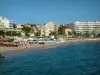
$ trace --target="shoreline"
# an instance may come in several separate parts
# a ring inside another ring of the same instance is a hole
[[[22,51],[26,50],[37,49],[49,47],[53,46],[66,45],[70,45],[76,43],[80,43],[89,42],[93,42],[100,41],[100,38],[94,38],[90,39],[81,39],[73,40],[69,40],[66,42],[55,43],[51,43],[39,44],[35,44],[29,45],[28,43],[27,47],[27,49],[25,45],[17,47],[0,47],[0,52],[2,53],[7,52],[11,52]]]

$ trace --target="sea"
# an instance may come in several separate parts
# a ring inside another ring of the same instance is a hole
[[[1,55],[4,55],[6,60],[0,61],[0,75],[100,75],[100,42],[85,42],[83,43],[75,43],[68,45],[64,44],[64,45],[48,47],[39,49],[34,49],[21,51],[11,52],[6,52]]]

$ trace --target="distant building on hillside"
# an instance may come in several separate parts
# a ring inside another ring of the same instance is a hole
[[[17,24],[16,27],[18,29],[22,29],[24,27],[20,24]]]
[[[4,16],[4,20],[0,15],[0,28],[13,28],[13,20],[9,20],[5,17]]]
[[[27,27],[31,27],[31,25],[29,24],[23,24],[23,26]]]

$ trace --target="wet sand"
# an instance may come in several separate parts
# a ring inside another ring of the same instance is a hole
[[[100,38],[95,38],[97,39],[84,39],[72,40],[65,42],[56,43],[52,43],[38,44],[30,44],[32,45],[29,44],[17,47],[0,47],[0,52],[12,52],[17,51],[28,50],[32,49],[43,48],[52,46],[63,45],[69,45],[74,43],[87,42],[91,42],[100,41]]]

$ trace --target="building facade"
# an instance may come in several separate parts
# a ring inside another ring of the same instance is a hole
[[[68,37],[72,37],[73,33],[71,28],[67,28],[66,26],[65,31],[65,35]]]
[[[13,28],[13,20],[9,20],[5,17],[4,16],[4,20],[0,15],[0,28]]]
[[[45,24],[39,24],[41,25],[37,25],[37,27],[41,34],[40,36],[45,36]]]
[[[54,22],[47,22],[49,23],[45,24],[38,25],[38,29],[40,30],[41,34],[41,36],[50,36],[48,35],[52,32],[57,32],[58,31],[58,27],[56,23]]]
[[[22,29],[24,27],[20,24],[17,24],[16,27],[18,29]]]
[[[72,24],[68,26],[78,33],[83,32],[81,33],[87,32],[85,31],[91,32],[95,31],[96,33],[100,33],[100,22],[95,21],[97,22],[77,22],[79,21],[75,22]]]
[[[48,36],[50,36],[48,35],[52,32],[56,32],[56,26],[57,28],[56,23],[52,22],[47,22],[49,23],[45,24],[45,35]]]

